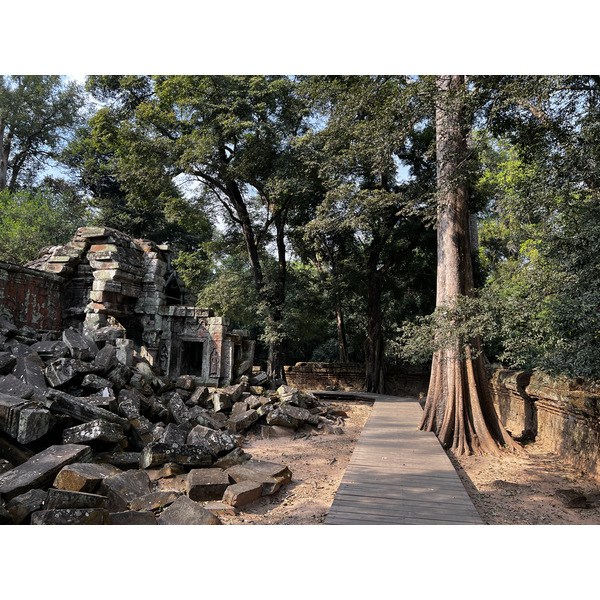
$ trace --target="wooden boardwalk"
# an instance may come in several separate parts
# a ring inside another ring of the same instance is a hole
[[[361,393],[346,395],[375,400],[372,411],[362,432],[324,524],[342,525],[413,524],[418,525],[483,524],[452,464],[434,434],[417,430],[423,411],[416,399]],[[327,393],[317,392],[321,398],[327,398]],[[333,396],[341,396],[337,391]]]

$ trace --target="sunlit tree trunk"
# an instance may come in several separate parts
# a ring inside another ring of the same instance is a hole
[[[437,243],[438,248],[436,306],[442,306],[458,296],[474,296],[473,275],[469,235],[468,193],[464,165],[467,154],[467,128],[464,121],[463,100],[465,89],[465,76],[442,76],[437,79],[436,140],[438,207]],[[455,347],[437,351],[433,357],[431,377],[421,428],[436,433],[441,443],[458,454],[484,453],[498,454],[502,446],[517,447],[500,422],[493,405],[486,375],[480,339],[473,339],[465,351],[460,341]]]

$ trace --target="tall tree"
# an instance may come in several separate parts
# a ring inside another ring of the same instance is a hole
[[[438,196],[438,217],[437,221],[438,253],[436,306],[452,305],[461,297],[474,297],[473,272],[469,234],[469,214],[467,177],[465,167],[468,151],[467,142],[470,126],[465,105],[466,83],[463,75],[437,77],[436,116],[436,149]],[[449,447],[458,454],[477,453],[499,454],[501,446],[517,447],[500,422],[492,402],[486,375],[480,338],[459,341],[452,347],[436,351],[433,357],[431,377],[421,428],[436,433],[441,443]]]
[[[290,78],[277,76],[184,76],[128,77],[109,76],[90,78],[90,88],[115,102],[123,116],[119,141],[119,179],[126,189],[133,190],[152,180],[156,173],[162,172],[172,178],[185,175],[200,184],[204,196],[221,208],[223,223],[236,228],[242,233],[256,291],[265,307],[270,356],[269,374],[284,379],[282,345],[282,317],[287,269],[286,230],[289,212],[306,194],[295,184],[292,140],[302,129],[305,110]],[[273,271],[266,268],[265,257],[275,254],[278,267]]]
[[[382,76],[354,76],[350,77],[315,77],[308,80],[315,103],[323,115],[324,125],[315,129],[313,136],[319,149],[320,173],[326,189],[325,197],[306,232],[321,251],[336,249],[337,254],[344,253],[346,261],[351,256],[352,269],[361,272],[361,287],[365,297],[365,388],[369,391],[382,393],[385,389],[384,365],[385,359],[385,291],[392,274],[412,252],[416,239],[414,228],[422,225],[413,215],[423,204],[423,194],[426,190],[427,169],[421,170],[423,157],[417,158],[418,137],[423,134],[423,112],[407,78]],[[339,270],[341,261],[334,265],[330,260],[330,266]]]
[[[83,105],[83,96],[80,88],[76,82],[66,83],[61,76],[20,76],[0,76],[0,190],[7,188],[11,191],[16,190],[20,180],[25,176],[32,178],[55,158],[67,135],[76,125],[80,118],[79,112]]]

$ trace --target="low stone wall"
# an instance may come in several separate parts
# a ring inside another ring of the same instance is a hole
[[[351,391],[362,389],[365,378],[365,366],[358,363],[330,363],[308,362],[300,362],[293,366],[284,366],[287,384],[301,389],[322,390]]]
[[[0,262],[0,313],[7,317],[19,327],[27,325],[38,330],[60,330],[62,314],[61,307],[61,289],[64,282],[63,278],[49,273],[44,273],[36,270],[7,263]]]
[[[502,421],[513,436],[523,436],[540,440],[550,445],[555,452],[572,465],[596,477],[600,477],[600,395],[585,387],[581,382],[554,379],[542,373],[502,370],[497,370],[490,376],[490,387],[496,408]]]
[[[288,384],[303,389],[331,391],[358,391],[362,389],[365,381],[365,366],[360,363],[336,363],[300,362],[293,366],[284,367]],[[418,367],[404,368],[389,369],[385,374],[386,392],[395,395],[402,395],[417,396],[426,394],[429,380],[429,370]]]

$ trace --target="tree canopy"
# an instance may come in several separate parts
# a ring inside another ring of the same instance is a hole
[[[80,223],[103,224],[175,247],[175,264],[202,304],[209,304],[260,339],[258,356],[273,376],[284,378],[283,365],[299,360],[364,361],[366,389],[384,391],[387,371],[397,360],[430,364],[433,354],[458,343],[461,360],[468,354],[511,368],[537,368],[556,374],[600,379],[600,275],[598,271],[600,78],[596,76],[479,76],[466,78],[461,95],[463,122],[460,156],[440,159],[439,83],[434,76],[361,76],[105,75],[87,77],[86,92],[60,76],[3,76],[0,81],[0,199],[2,206],[1,259],[24,263],[43,245],[64,241]],[[468,237],[472,279],[447,296],[453,301],[436,303],[436,276],[441,274],[435,247],[451,189],[463,185],[467,218],[456,235]],[[440,179],[441,165],[453,163],[452,174]]]

